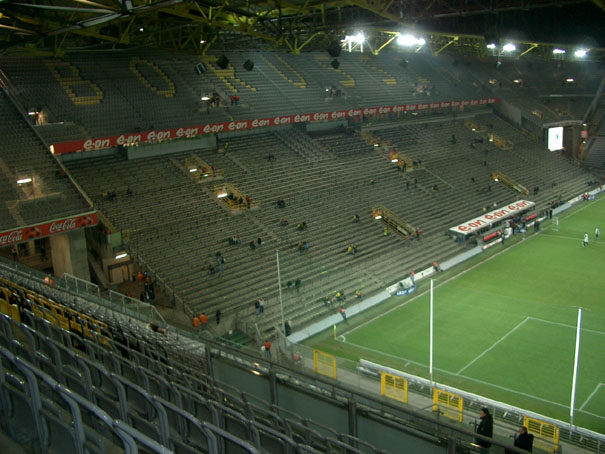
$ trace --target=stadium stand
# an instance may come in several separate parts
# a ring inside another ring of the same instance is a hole
[[[381,125],[371,132],[380,139],[393,145],[419,164],[405,174],[389,161],[388,152],[366,143],[358,133],[344,130],[311,136],[294,128],[242,135],[223,139],[229,144],[226,154],[209,149],[131,161],[116,156],[69,162],[69,169],[98,206],[119,229],[128,232],[130,250],[167,282],[196,313],[235,312],[252,326],[258,325],[261,333],[270,332],[280,323],[274,251],[279,249],[285,317],[299,327],[334,310],[323,303],[324,297],[341,289],[350,296],[359,288],[368,294],[400,279],[402,271],[445,259],[462,248],[444,234],[448,228],[478,213],[485,207],[499,206],[524,197],[545,208],[553,201],[582,192],[593,177],[558,155],[550,153],[492,113],[472,118],[485,132],[474,132],[463,125],[464,119],[435,121],[430,123],[411,122],[403,126]],[[226,180],[260,203],[261,210],[246,210],[240,215],[231,215],[217,200],[208,183],[193,180],[178,167],[197,157],[223,171]],[[395,235],[382,236],[382,227],[370,218],[371,207],[382,203],[422,231],[420,245]],[[521,196],[492,181],[494,169],[512,176],[528,189],[541,188],[535,195]],[[513,150],[501,150],[488,141],[489,130],[514,143]],[[268,301],[267,310],[261,318],[254,313],[253,303],[259,296]],[[215,267],[217,251],[221,252],[226,262],[224,271],[209,273],[209,267]],[[246,245],[261,236],[263,246],[252,252]],[[301,279],[300,291],[288,290],[286,282]],[[229,247],[228,238],[239,235],[243,244]],[[117,200],[105,200],[102,193],[117,190]],[[295,225],[305,220],[309,228],[299,233]],[[345,252],[352,243],[359,252],[352,257]],[[310,250],[301,252],[297,246],[302,240],[307,242]],[[290,222],[287,228],[279,225],[283,216]],[[353,225],[352,218],[360,214],[362,222]],[[287,202],[283,210],[275,204],[281,199]],[[128,186],[134,194],[130,197],[125,195]],[[451,136],[456,135],[456,146],[451,145]]]
[[[3,90],[0,94],[0,131],[5,139],[3,143],[3,153],[0,159],[0,187],[2,202],[0,209],[0,230],[5,230],[90,211],[91,207],[85,198],[72,183],[64,171],[63,167],[49,153],[39,137],[32,129],[29,123]],[[30,180],[19,185],[17,180]]]

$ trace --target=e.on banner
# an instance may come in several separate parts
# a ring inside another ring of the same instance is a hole
[[[73,217],[65,218],[46,223],[26,227],[3,232],[0,232],[0,247],[19,243],[50,235],[63,233],[85,227],[93,226],[98,223],[98,218],[96,212],[93,212]]]
[[[476,218],[465,222],[457,226],[450,228],[449,230],[456,233],[466,234],[470,234],[476,231],[492,224],[498,221],[533,207],[536,204],[532,201],[521,200],[514,202]]]
[[[493,104],[499,102],[498,98],[484,98],[471,100],[451,101],[376,107],[304,114],[298,114],[249,120],[233,121],[186,127],[150,131],[76,141],[53,144],[53,153],[62,154],[74,152],[99,150],[123,145],[127,146],[139,143],[150,143],[173,139],[190,138],[201,135],[255,129],[266,127],[308,122],[341,120],[357,117],[406,112],[412,112],[431,109]]]

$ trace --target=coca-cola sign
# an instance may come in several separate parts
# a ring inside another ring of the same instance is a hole
[[[262,128],[271,126],[314,121],[320,121],[339,120],[367,115],[385,114],[430,109],[454,107],[462,105],[480,105],[498,103],[498,98],[486,98],[482,99],[457,101],[449,101],[415,104],[409,104],[390,106],[380,106],[344,111],[301,113],[271,118],[265,118],[249,120],[238,120],[227,122],[201,125],[163,130],[158,130],[100,138],[93,138],[81,141],[57,143],[53,145],[54,154],[60,154],[83,151],[91,151],[120,146],[127,146],[142,143],[152,143],[177,138],[191,138],[199,135]]]
[[[55,234],[59,234],[85,227],[93,226],[98,223],[98,218],[96,212],[92,212],[73,217],[66,218],[50,222],[2,232],[0,232],[0,247],[19,243]]]

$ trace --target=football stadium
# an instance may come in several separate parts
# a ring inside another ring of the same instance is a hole
[[[0,158],[0,449],[3,454],[102,453],[314,454],[605,453],[605,239],[599,232],[605,225],[605,40],[605,4],[595,0],[396,1],[90,0],[26,1],[0,1],[0,124],[3,142]]]

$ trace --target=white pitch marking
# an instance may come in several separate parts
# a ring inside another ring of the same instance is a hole
[[[594,390],[588,397],[586,400],[579,409],[581,412],[586,405],[594,396],[598,391],[601,386],[605,386],[605,383],[599,383]]]
[[[510,335],[527,322],[531,318],[527,317],[512,329],[497,341],[494,344],[484,351],[456,373],[456,375],[460,375],[463,371],[469,367],[482,357],[489,352],[503,341]]]

